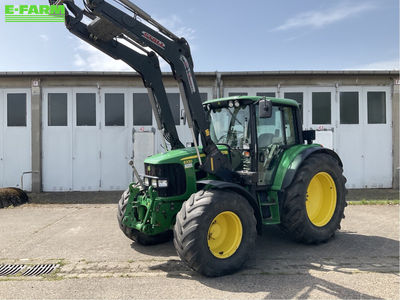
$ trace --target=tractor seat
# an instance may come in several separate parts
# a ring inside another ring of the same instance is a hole
[[[271,145],[274,135],[275,134],[269,133],[263,133],[265,134],[261,134],[258,138],[258,147],[261,148],[265,148],[270,145]]]

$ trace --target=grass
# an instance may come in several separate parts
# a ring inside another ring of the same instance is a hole
[[[348,201],[348,204],[351,205],[398,205],[400,202],[400,200],[370,200],[362,199],[364,200],[354,201]]]

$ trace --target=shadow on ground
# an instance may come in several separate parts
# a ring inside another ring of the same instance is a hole
[[[194,272],[179,260],[173,259],[152,267],[152,269],[166,272],[169,277],[195,280],[209,287],[225,291],[241,293],[249,293],[266,292],[269,299],[286,298],[308,298],[311,292],[317,290],[339,298],[355,298],[376,299],[376,296],[369,295],[311,275],[313,270],[322,271],[332,271],[337,273],[348,274],[363,272],[390,273],[394,274],[398,272],[399,242],[385,237],[360,235],[350,232],[338,232],[332,240],[320,245],[305,245],[293,242],[282,232],[276,227],[266,227],[262,236],[258,238],[256,248],[243,270],[235,274],[217,278],[206,278]],[[137,251],[148,255],[161,256],[171,256],[176,255],[172,241],[164,244],[150,247],[145,247],[132,243],[131,247]],[[251,276],[250,284],[244,285],[245,276]]]

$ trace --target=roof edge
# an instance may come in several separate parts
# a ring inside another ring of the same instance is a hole
[[[400,70],[283,70],[281,71],[239,71],[217,72],[219,71],[211,72],[194,72],[198,76],[214,76],[217,74],[221,74],[221,76],[247,76],[270,75],[399,75]],[[136,72],[129,72],[83,71],[13,71],[7,72],[0,72],[0,76],[4,77],[11,76],[9,77],[18,76],[125,76],[129,77],[133,76],[135,77],[140,75]],[[172,72],[163,72],[163,76],[173,76]]]

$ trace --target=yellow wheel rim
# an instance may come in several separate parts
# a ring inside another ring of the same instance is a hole
[[[227,258],[231,256],[235,253],[239,246],[241,242],[243,233],[242,224],[240,218],[234,213],[230,211],[226,211],[219,214],[214,218],[209,227],[207,238],[209,248],[211,252],[215,257],[220,258]]]
[[[337,193],[335,183],[329,173],[323,172],[319,172],[312,178],[307,189],[306,202],[306,209],[308,217],[312,224],[318,227],[321,227],[327,224],[331,219],[334,213],[336,207],[337,197]]]

